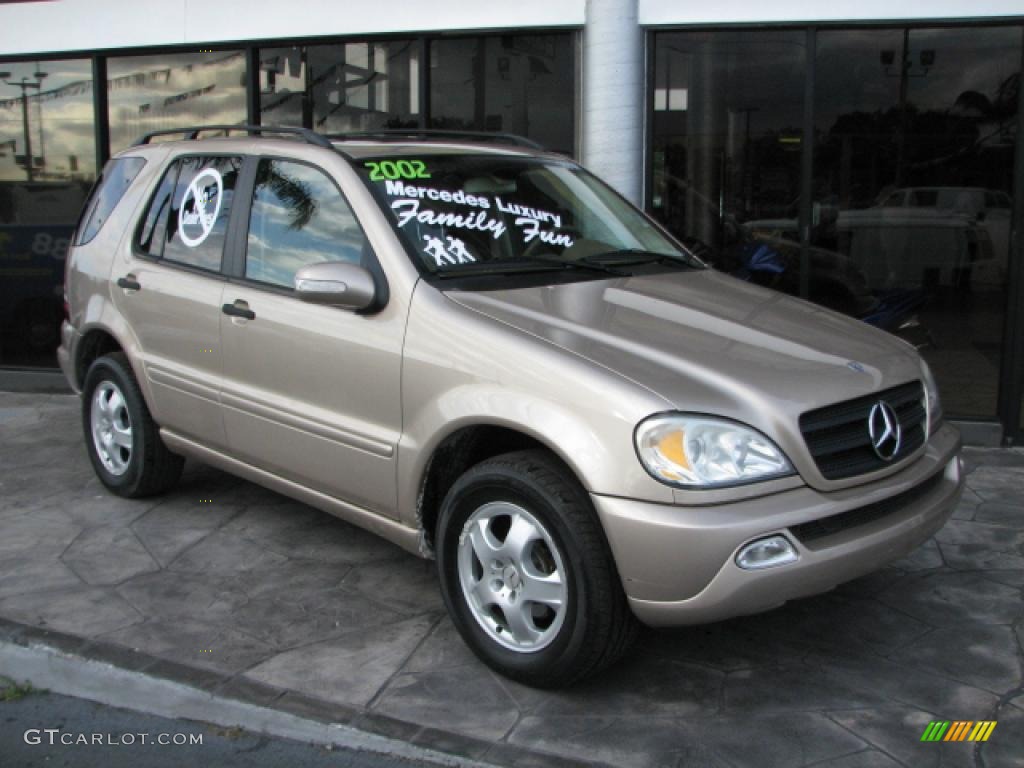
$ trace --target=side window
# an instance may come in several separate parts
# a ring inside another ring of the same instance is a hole
[[[359,263],[364,253],[369,247],[364,234],[348,204],[335,184],[323,171],[301,163],[280,160],[262,159],[258,166],[248,232],[245,277],[260,282],[292,288],[294,273],[301,267],[318,262],[343,261]]]
[[[186,265],[213,271],[220,269],[233,196],[242,162],[241,157],[182,157],[172,163],[157,189],[139,229],[136,246],[148,255]]]
[[[114,209],[145,164],[145,159],[138,157],[127,157],[111,159],[97,181],[83,209],[81,221],[76,234],[75,245],[81,245],[90,242],[98,233]]]

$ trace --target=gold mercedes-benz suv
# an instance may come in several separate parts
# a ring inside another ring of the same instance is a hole
[[[109,161],[83,212],[69,256],[60,364],[81,399],[85,443],[95,471],[110,491],[129,498],[161,493],[178,480],[185,457],[207,462],[365,527],[421,556],[435,558],[446,608],[467,644],[493,669],[535,686],[563,686],[604,668],[625,652],[639,621],[655,626],[702,623],[768,609],[860,576],[914,549],[944,524],[962,489],[959,433],[944,421],[933,377],[914,349],[893,336],[814,305],[712,271],[652,221],[579,165],[514,137],[402,131],[329,137],[299,128],[199,127],[141,141]]]

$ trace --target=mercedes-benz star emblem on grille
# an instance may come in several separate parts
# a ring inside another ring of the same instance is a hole
[[[890,461],[898,454],[901,444],[901,428],[899,420],[893,408],[886,401],[880,401],[871,408],[868,420],[868,429],[873,449],[878,457],[885,461]]]

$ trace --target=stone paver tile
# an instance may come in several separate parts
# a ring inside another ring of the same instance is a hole
[[[870,749],[864,751],[825,761],[814,763],[814,768],[901,768],[902,764],[881,751]]]
[[[485,668],[463,641],[449,618],[445,614],[437,626],[411,656],[402,669],[404,673],[424,672],[434,670],[443,670],[468,665],[477,665],[481,671]]]
[[[669,719],[602,717],[590,716],[574,717],[526,716],[517,724],[508,739],[510,744],[578,760],[592,761],[624,768],[659,768],[676,765],[684,746],[693,743],[693,734],[676,721]],[[694,759],[688,764],[706,766],[723,766],[724,762],[709,751],[705,756],[707,760]]]
[[[994,582],[1017,588],[1024,588],[1024,571],[1018,569],[1008,570],[994,569],[996,570],[987,570],[979,572],[980,575]]]
[[[218,531],[211,534],[173,560],[168,567],[172,571],[207,574],[236,574],[251,571],[260,571],[278,566],[286,562],[285,557],[270,550],[264,545],[236,536]]]
[[[828,713],[833,720],[906,765],[915,768],[929,768],[941,766],[952,768],[974,768],[973,745],[968,743],[921,743],[920,738],[928,724],[934,719],[957,719],[962,713],[950,714],[911,709],[893,707],[884,708],[835,711]]]
[[[893,588],[898,584],[912,578],[907,572],[890,565],[848,582],[838,585],[833,592],[838,596],[863,598],[876,596],[880,593]]]
[[[1011,627],[966,625],[962,627],[939,629],[892,656],[893,661],[933,672],[999,694],[1003,694],[1021,685],[1021,665],[1016,637]]]
[[[338,703],[365,706],[400,668],[407,658],[430,630],[434,619],[427,617],[415,617],[398,623],[375,627],[364,631],[349,633],[338,638],[284,652],[260,664],[246,673],[246,677],[283,688],[299,690],[306,694]]]
[[[923,666],[915,666],[870,655],[837,655],[833,653],[809,654],[805,662],[826,668],[829,677],[838,680],[842,685],[853,686],[869,685],[885,704],[939,712],[958,712],[989,711],[997,704],[998,696],[986,690],[953,680],[936,670]]]
[[[794,603],[792,619],[777,630],[779,637],[790,638],[789,654],[779,654],[783,659],[792,659],[798,643],[820,648],[842,649],[845,653],[856,647],[881,653],[886,653],[909,643],[930,631],[931,627],[923,622],[874,599],[844,599],[829,595]],[[756,621],[756,617],[751,617],[750,621]]]
[[[536,706],[534,713],[539,715],[610,716],[695,717],[714,715],[718,711],[726,678],[723,672],[688,663],[663,661],[653,664],[639,654],[629,654],[622,661],[598,676],[563,691],[551,691],[543,702]]]
[[[322,521],[326,513],[283,497],[278,497],[279,503],[247,504],[245,511],[225,524],[221,529],[226,533],[253,540],[272,539],[290,529],[312,526]],[[232,502],[237,503],[241,494],[233,491],[230,498]]]
[[[642,628],[633,652],[650,658],[688,661],[725,671],[748,668],[777,662],[792,655],[797,649],[805,647],[801,641],[795,648],[789,636],[783,637],[773,631],[765,632],[747,617],[709,625],[677,628],[653,629]]]
[[[979,505],[974,520],[980,523],[987,523],[1009,527],[1019,531],[1024,530],[1024,503],[1016,504],[994,503],[986,502]],[[1022,502],[1024,502],[1024,488],[1022,488]]]
[[[140,518],[157,503],[152,499],[143,499],[139,500],[122,498],[111,493],[97,483],[90,487],[90,492],[81,495],[69,494],[61,498],[58,506],[75,523],[84,526],[126,526]]]
[[[271,596],[277,596],[295,601],[301,601],[330,590],[339,589],[352,566],[343,563],[323,562],[293,559],[268,568],[247,572],[240,585],[251,598]]]
[[[936,541],[931,539],[906,556],[894,562],[892,566],[908,572],[934,569],[942,567],[944,563]]]
[[[1019,570],[1024,569],[1024,556],[1011,551],[999,551],[986,544],[966,544],[962,545],[942,544],[941,549],[945,560],[951,569],[971,571],[1006,570]]]
[[[919,576],[900,582],[879,595],[879,599],[889,605],[933,626],[961,626],[972,623],[985,624],[1011,624],[1020,613],[1022,603],[1020,590],[988,580],[976,574],[939,572]]]
[[[857,681],[848,676],[835,675],[830,665],[793,662],[775,667],[763,667],[729,673],[725,684],[724,709],[728,714],[748,713],[752,715],[773,712],[803,712],[843,706],[869,706],[885,704],[885,698],[870,680]]]
[[[162,567],[167,567],[182,553],[212,533],[209,529],[197,529],[171,523],[155,523],[142,526],[133,526],[132,529],[138,538]]]
[[[165,498],[149,508],[145,515],[136,520],[133,525],[134,530],[141,531],[153,527],[162,527],[170,525],[184,529],[194,529],[208,532],[220,527],[243,511],[244,507],[215,498],[212,494],[202,496],[194,495],[185,496],[177,495]],[[201,500],[213,498],[209,502]]]
[[[231,620],[233,625],[281,650],[324,640],[348,633],[361,632],[383,624],[393,624],[400,619],[401,615],[361,596],[350,594],[341,590],[315,591],[299,596],[283,591],[251,599],[232,613]]]
[[[500,684],[480,665],[453,668],[398,675],[375,701],[373,710],[396,718],[477,738],[495,741],[501,739],[518,720],[519,712],[514,701]]]
[[[264,540],[267,547],[286,557],[357,564],[412,556],[395,545],[374,534],[346,523],[323,512],[317,524],[289,529]]]
[[[409,555],[398,559],[355,566],[344,580],[344,588],[371,598],[403,613],[414,614],[443,611],[444,607],[437,576],[435,562]]]
[[[724,757],[730,765],[740,768],[754,768],[766,766],[797,766],[814,764],[861,752],[869,746],[865,741],[817,712],[797,715],[754,715],[747,717],[728,717],[688,723],[707,748]]]
[[[82,586],[82,581],[79,576],[56,558],[47,559],[29,556],[0,559],[0,598],[22,594]],[[0,521],[0,537],[5,529]]]
[[[107,526],[85,531],[70,545],[61,558],[64,563],[70,567],[86,582],[92,585],[112,585],[141,574],[159,570],[159,566],[129,528]]]
[[[970,473],[966,479],[969,488],[986,502],[1015,503],[1020,504],[1021,492],[1024,487],[1024,467],[1017,466],[1013,467],[994,466],[987,464]]]
[[[1003,707],[994,718],[998,723],[988,741],[981,745],[981,754],[985,768],[1019,768],[1024,762],[1024,711],[1010,707]]]
[[[0,528],[0,557],[23,557],[29,553],[42,559],[54,558],[60,555],[80,533],[82,528],[75,524],[61,522],[47,518],[43,519],[22,515],[4,519]]]
[[[274,654],[274,648],[230,626],[217,626],[189,620],[178,619],[174,621],[155,620],[137,624],[102,635],[100,639],[121,645],[175,662],[231,674],[247,669]]]
[[[142,620],[142,616],[127,602],[112,592],[99,588],[77,587],[56,592],[18,595],[0,600],[0,616],[35,626],[86,637],[92,637],[137,623]]]
[[[214,623],[222,623],[249,601],[249,596],[235,579],[210,578],[197,575],[162,571],[133,578],[116,588],[117,592],[137,609],[145,618],[166,620],[189,619]]]
[[[995,551],[1012,551],[1016,553],[1024,543],[1024,529],[973,521],[950,520],[943,528],[936,533],[935,539],[942,544],[969,545],[979,545],[987,547]]]

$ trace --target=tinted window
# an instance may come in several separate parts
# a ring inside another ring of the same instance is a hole
[[[220,268],[233,195],[242,161],[240,157],[187,157],[176,160],[167,171],[150,204],[139,231],[136,245],[142,251],[156,258],[162,257],[185,265],[216,271]]]
[[[174,163],[165,174],[150,204],[138,234],[136,246],[142,252],[155,258],[162,258],[164,243],[167,232],[167,223],[174,190],[176,184],[179,167],[179,163]]]
[[[132,157],[111,160],[105,168],[91,194],[83,213],[82,223],[76,239],[76,245],[88,243],[96,236],[111,213],[145,164],[145,159]]]
[[[250,218],[245,276],[250,279],[292,288],[294,273],[303,266],[320,262],[348,261],[358,263],[368,245],[364,235],[349,206],[336,185],[323,171],[300,163],[265,159],[259,163]]]

